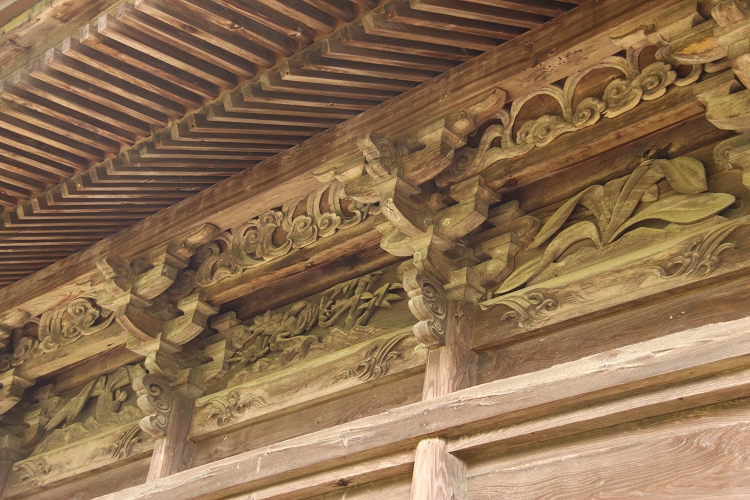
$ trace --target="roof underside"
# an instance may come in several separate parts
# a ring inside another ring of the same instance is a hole
[[[312,136],[396,96],[574,7],[582,0],[399,0],[382,3],[374,0],[139,0],[114,6],[53,47],[36,47],[39,56],[0,82],[0,204],[3,208],[0,232],[0,286],[8,285],[199,191],[302,142]],[[19,36],[18,29],[5,32],[3,43]],[[38,22],[59,22],[60,16],[47,17]],[[4,62],[6,69],[24,53]]]

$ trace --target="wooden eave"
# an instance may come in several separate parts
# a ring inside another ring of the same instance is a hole
[[[312,172],[341,162],[358,154],[355,137],[373,130],[397,134],[444,115],[465,103],[479,99],[496,87],[506,91],[508,101],[527,94],[531,85],[539,87],[560,80],[582,67],[622,50],[609,39],[614,29],[622,30],[620,14],[616,9],[600,9],[590,4],[579,8],[434,78],[430,82],[358,115],[282,153],[274,155],[220,183],[137,223],[146,213],[138,215],[119,210],[121,219],[112,221],[86,210],[76,211],[74,202],[52,190],[46,194],[53,203],[69,209],[62,214],[51,212],[35,215],[26,204],[18,207],[22,213],[6,212],[5,216],[28,237],[50,234],[50,224],[56,224],[55,231],[63,240],[70,233],[90,236],[95,243],[83,251],[54,263],[37,273],[0,290],[0,307],[7,311],[19,309],[38,314],[60,299],[79,293],[77,284],[96,274],[96,261],[103,255],[121,255],[127,258],[146,253],[202,224],[212,224],[221,229],[230,228],[298,196],[308,195],[317,185]],[[172,161],[145,162],[143,156],[157,152],[154,142],[144,141],[138,151],[131,149],[97,167],[104,177],[127,164],[129,177],[143,169],[150,173],[163,172]],[[186,163],[199,171],[206,160],[193,160],[179,159],[181,178],[194,188],[193,180],[184,169]],[[650,2],[637,2],[621,7],[646,14],[657,7]],[[136,224],[106,239],[100,238],[112,224]],[[229,165],[248,165],[245,160],[220,161],[223,176],[231,172]],[[223,105],[227,97],[239,95],[237,90],[205,109],[209,111]],[[207,114],[196,114],[187,117],[205,123]],[[68,193],[81,189],[68,182]],[[215,167],[212,163],[204,172],[210,174]]]
[[[407,1],[380,2],[340,0],[285,2],[270,0],[239,2],[224,0],[140,0],[115,4],[97,3],[101,16],[86,19],[75,33],[69,24],[56,27],[61,18],[77,19],[69,6],[51,4],[26,13],[7,25],[3,48],[22,38],[32,19],[34,34],[45,28],[51,41],[65,27],[68,36],[51,47],[29,33],[23,54],[8,50],[4,68],[17,68],[0,82],[0,204],[3,208],[0,232],[0,286],[8,285],[188,197],[210,185],[255,166],[317,135],[571,9],[578,1],[501,2],[495,6],[471,2]],[[14,62],[34,53],[28,64]]]
[[[533,16],[552,16],[560,6],[549,0],[399,0],[378,4],[364,0],[241,0],[259,6],[259,23],[305,23],[308,39],[287,56],[275,52],[269,68],[251,60],[253,76],[208,69],[217,62],[239,65],[240,53],[218,58],[214,12],[194,19],[188,33],[145,27],[205,10],[208,0],[141,0],[117,6],[8,80],[37,91],[83,68],[63,53],[92,35],[101,41],[116,33],[122,57],[163,46],[147,39],[175,35],[162,63],[191,65],[191,88],[217,89],[146,134],[3,214],[7,263],[26,270],[51,264],[0,289],[0,494],[3,498],[198,499],[410,498],[416,500],[555,496],[561,491],[570,498],[662,492],[706,498],[744,498],[748,490],[745,437],[750,419],[750,319],[746,306],[750,293],[750,8],[743,0],[591,0],[503,42],[482,47],[491,25],[506,25],[508,6],[524,4]],[[109,89],[93,86],[77,95],[122,120],[106,134],[175,106],[123,108],[124,100],[102,103]],[[65,166],[49,147],[35,156],[38,165]],[[129,75],[102,72],[95,80],[106,86]],[[13,122],[3,147],[27,123]],[[225,42],[247,35],[243,24]],[[235,78],[236,87],[220,87],[221,79]],[[239,0],[211,0],[236,9]]]

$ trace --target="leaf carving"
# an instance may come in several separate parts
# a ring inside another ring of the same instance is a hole
[[[596,213],[601,205],[601,201],[603,194],[603,187],[599,185],[591,186],[569,200],[558,209],[543,226],[529,246],[530,249],[537,248],[550,238],[564,223],[568,218],[578,203],[580,202],[592,210],[598,218],[601,215]]]
[[[517,267],[513,273],[504,281],[502,285],[495,293],[496,295],[508,292],[517,288],[526,283],[534,274],[539,265],[542,257],[540,256],[530,260]]]
[[[645,193],[664,176],[663,172],[659,168],[654,168],[654,162],[650,161],[646,161],[639,165],[628,178],[624,184],[614,204],[612,211],[612,218],[606,226],[602,228],[602,240],[606,243],[611,243],[620,231],[621,227],[630,217]]]
[[[624,223],[612,237],[616,237],[629,227],[644,220],[655,219],[682,224],[695,223],[717,214],[732,204],[735,199],[733,195],[722,193],[703,193],[697,194],[674,195],[654,203]]]
[[[550,243],[546,249],[539,263],[539,266],[533,274],[527,278],[527,282],[540,274],[572,245],[577,242],[585,240],[590,240],[594,242],[598,248],[602,247],[599,235],[599,231],[595,224],[590,221],[581,221],[567,228],[558,234]]]
[[[657,160],[653,162],[661,169],[670,185],[678,192],[684,194],[693,194],[703,192],[707,190],[707,185],[704,167],[700,161],[691,157],[681,157],[671,160]]]

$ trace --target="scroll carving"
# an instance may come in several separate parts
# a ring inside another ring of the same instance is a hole
[[[152,437],[157,439],[166,435],[168,425],[171,411],[174,403],[173,398],[173,393],[168,381],[162,377],[150,374],[147,374],[133,380],[133,387],[138,397],[137,402],[138,406],[146,416],[140,422],[140,428],[146,433]]]
[[[61,464],[48,464],[46,460],[40,457],[35,459],[27,460],[18,463],[12,468],[15,470],[23,470],[23,473],[20,478],[20,482],[28,484],[32,488],[36,488],[44,484],[45,480],[52,472],[61,468]]]
[[[734,244],[730,242],[725,242],[726,238],[738,228],[744,225],[750,224],[748,220],[724,225],[706,235],[693,238],[689,240],[683,253],[672,259],[663,266],[657,267],[660,276],[665,279],[694,276],[705,277],[711,274],[719,264],[720,254],[726,250],[734,248]]]
[[[230,231],[220,233],[213,241],[198,248],[194,258],[198,264],[197,271],[186,271],[186,273],[194,272],[194,285],[202,287],[211,285],[231,276],[237,275],[246,270],[286,255],[293,250],[307,246],[321,238],[330,237],[338,231],[353,227],[366,219],[373,209],[369,203],[361,203],[346,196],[342,185],[335,183],[324,187],[305,198],[290,200],[279,209],[270,211]],[[302,206],[306,209],[300,213]]]
[[[142,430],[139,423],[130,428],[123,431],[121,435],[115,443],[113,443],[107,451],[110,458],[116,459],[127,458],[131,453],[133,446],[142,441],[138,435]]]
[[[209,419],[216,419],[217,426],[222,427],[235,422],[244,414],[246,410],[256,407],[261,407],[266,406],[266,401],[261,397],[247,397],[242,395],[236,391],[231,391],[228,394],[214,397],[197,406],[200,407],[207,407],[210,411],[208,415]]]
[[[559,295],[547,290],[535,289],[535,290],[520,296],[513,296],[505,297],[493,304],[498,305],[505,305],[511,310],[503,315],[502,320],[514,320],[516,326],[525,330],[529,330],[543,323],[563,305],[569,303],[576,303],[585,302],[587,299],[580,294],[574,293],[570,293]]]
[[[594,125],[602,117],[613,118],[634,109],[642,100],[653,100],[663,96],[669,86],[675,84],[684,85],[696,81],[701,72],[691,74],[690,81],[678,79],[675,70],[667,62],[658,61],[640,68],[639,57],[644,47],[628,50],[626,57],[612,56],[569,77],[562,87],[550,85],[514,101],[508,110],[502,109],[491,118],[499,123],[490,125],[485,131],[477,148],[465,147],[458,150],[450,167],[435,179],[439,186],[445,186],[477,175],[496,162],[524,155],[536,148],[546,146],[562,135]],[[618,70],[623,76],[610,82],[599,97],[587,96],[574,105],[579,98],[576,94],[579,83],[590,73],[604,69]],[[525,122],[519,126],[516,122],[521,111],[529,101],[539,96],[549,96],[560,105],[560,114],[549,114]]]
[[[363,360],[357,364],[354,368],[345,370],[336,375],[328,384],[331,385],[350,378],[357,378],[366,381],[373,380],[387,375],[390,368],[390,361],[400,356],[401,352],[396,350],[400,343],[409,336],[401,335],[392,338],[379,345],[375,344],[368,350]]]
[[[446,325],[448,304],[447,297],[442,283],[429,275],[416,272],[411,272],[404,276],[404,284],[410,298],[408,307],[419,321],[414,327],[413,331],[418,340],[429,347],[439,346],[445,344]]]
[[[54,351],[65,345],[71,344],[83,337],[93,335],[102,331],[112,323],[115,317],[113,313],[105,311],[94,303],[91,299],[79,298],[58,309],[44,313],[38,323],[36,338],[29,336],[23,336],[17,340],[11,353],[0,354],[0,370],[7,370],[20,365],[26,360],[35,358],[46,353]]]

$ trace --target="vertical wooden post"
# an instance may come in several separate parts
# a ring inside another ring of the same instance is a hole
[[[169,415],[169,420],[166,427],[166,435],[156,440],[148,475],[147,482],[152,481],[185,470],[189,468],[195,443],[188,439],[188,435],[192,419],[195,403],[194,399],[176,393],[173,397],[173,407]]]
[[[475,384],[477,355],[471,350],[471,335],[475,307],[481,293],[465,281],[461,284],[448,290],[448,310],[446,330],[445,345],[431,350],[428,355],[423,394],[424,401],[471,386]],[[438,437],[423,440],[417,445],[411,491],[411,500],[461,500],[467,498],[466,475],[466,466],[461,460],[447,452],[445,440]]]
[[[20,460],[21,456],[19,450],[20,440],[16,437],[7,433],[7,435],[0,437],[0,498],[1,498],[6,488],[8,479],[14,463]]]
[[[152,481],[187,469],[191,462],[194,444],[188,437],[195,404],[195,399],[189,391],[174,391],[165,377],[152,374],[147,374],[134,381],[133,385],[138,395],[138,405],[147,416],[141,420],[140,425],[142,429],[156,439],[147,481]]]

